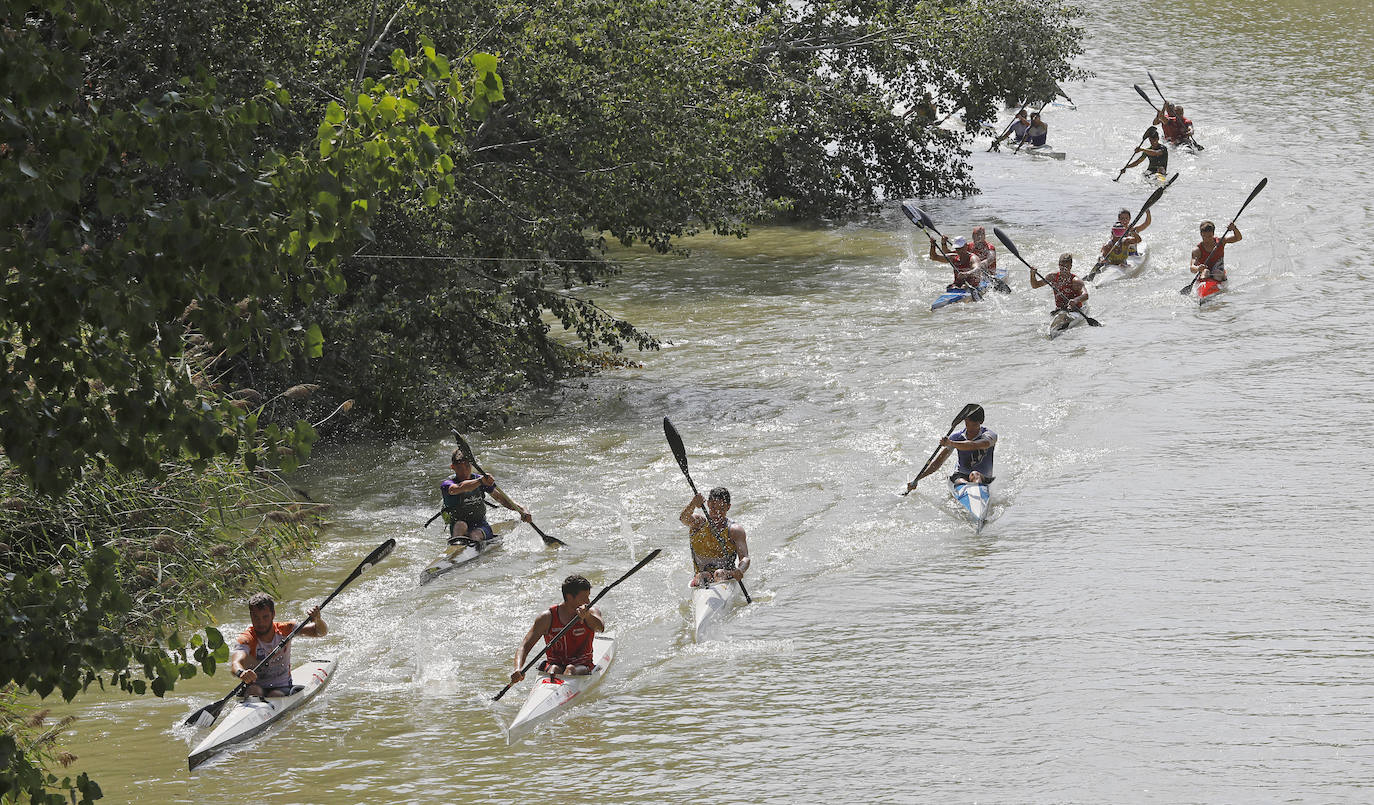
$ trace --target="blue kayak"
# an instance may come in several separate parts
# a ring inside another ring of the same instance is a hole
[[[989,512],[990,504],[990,493],[987,484],[975,484],[964,482],[957,483],[950,481],[948,485],[951,494],[964,511],[966,515],[975,528],[975,534],[979,534],[984,526]]]
[[[943,293],[931,304],[932,311],[960,302],[971,301],[978,301],[984,295],[993,288],[993,282],[991,278],[986,278],[979,284],[977,296],[969,288],[948,286]],[[999,267],[995,272],[996,278],[1005,281],[1008,271]]]

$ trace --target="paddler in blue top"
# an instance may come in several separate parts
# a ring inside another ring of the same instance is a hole
[[[908,490],[914,489],[919,480],[938,471],[953,451],[958,451],[958,467],[950,477],[951,482],[960,483],[989,484],[994,480],[993,473],[995,447],[998,437],[996,433],[982,425],[985,415],[983,407],[977,404],[965,417],[964,429],[940,440],[940,445],[944,448],[930,464],[912,481],[907,484]]]
[[[467,540],[480,542],[492,537],[495,533],[486,518],[486,506],[484,495],[489,494],[505,508],[518,512],[525,522],[532,522],[532,515],[528,510],[516,503],[497,487],[493,476],[474,474],[471,460],[460,448],[454,450],[451,457],[451,467],[454,471],[453,475],[440,483],[443,502],[443,516],[450,526],[450,545]]]
[[[289,695],[293,688],[291,677],[290,645],[283,647],[259,673],[253,670],[298,626],[296,621],[274,622],[275,604],[271,596],[260,592],[248,600],[251,628],[243,632],[229,644],[231,673],[246,684],[244,696],[277,697]],[[327,626],[320,615],[320,607],[316,606],[307,613],[307,623],[297,634],[312,637],[324,637],[328,632]]]

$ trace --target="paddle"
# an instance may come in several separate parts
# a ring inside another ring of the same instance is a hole
[[[371,552],[343,582],[318,605],[321,610],[334,599],[339,593],[364,572],[388,556],[394,548],[396,543],[394,539],[388,539]],[[246,689],[246,683],[240,682],[231,692],[221,699],[194,712],[184,721],[184,725],[205,727],[214,723],[226,703]],[[312,619],[305,619],[299,623],[278,646],[253,668],[253,672],[258,672],[300,632]]]
[[[1164,104],[1168,106],[1168,102],[1158,84],[1151,73],[1147,69],[1147,74]],[[1195,138],[1189,135],[1189,143],[1199,151],[1205,150],[1202,144],[1198,143]]]
[[[1076,104],[1059,85],[1056,84],[1056,89],[1059,95],[1063,97],[1069,102],[1069,106],[1074,109],[1078,109]]]
[[[593,606],[612,589],[627,579],[657,557],[661,553],[661,549],[655,549],[631,569],[614,582],[602,589],[588,604],[589,609]],[[522,675],[530,669],[547,651],[549,647],[555,643],[581,619],[574,616],[552,639],[546,642],[543,648],[519,670]],[[511,681],[500,692],[493,697],[493,701],[499,701],[515,683]]]
[[[1021,256],[1015,245],[1010,239],[1000,228],[994,227],[994,234],[1013,255],[1030,269],[1033,274],[1043,282],[1047,282],[1043,276]],[[1082,316],[1089,326],[1096,327],[1103,326],[1098,320],[1089,316],[1079,308],[1075,307],[1067,309],[1068,312],[1075,312]]]
[[[1028,100],[1019,108],[1002,134],[994,138],[987,152],[992,152],[999,149],[999,142],[1006,137],[1013,127],[1021,114],[1029,104]]]
[[[948,438],[963,420],[979,406],[974,403],[970,403],[963,407],[959,413],[951,422],[949,429],[943,438]],[[902,497],[908,495],[915,487],[920,476],[924,473],[941,448],[939,444],[923,466],[921,471],[917,473],[917,478],[911,482],[911,486],[901,493]]]
[[[470,461],[479,474],[485,475],[486,473],[476,461],[475,455],[468,444],[456,429],[452,432],[462,451]],[[566,546],[566,543],[545,533],[531,520],[527,521],[546,545]],[[500,491],[498,487],[493,486],[496,491]]]
[[[1247,198],[1226,228],[1222,230],[1221,235],[1217,240],[1217,242],[1204,259],[1204,263],[1209,262],[1216,250],[1221,247],[1226,235],[1244,210],[1249,204],[1264,188],[1267,184],[1267,177],[1261,180]],[[1202,273],[1198,271],[1193,276],[1189,283],[1179,291],[1180,295],[1187,295],[1197,282]]]
[[[681,470],[695,495],[700,495],[690,475],[686,453],[682,439],[668,417],[664,416],[663,424],[666,438]],[[715,539],[720,543],[723,550],[726,548],[725,541],[712,524],[704,502],[702,508],[705,516],[707,525]],[[744,585],[742,579],[736,579],[747,603],[752,603],[752,599]]]
[[[1132,159],[1139,150],[1144,144],[1148,138],[1148,134],[1142,136],[1140,142],[1127,161],[1127,162],[1112,181],[1117,183],[1130,166]]]
[[[1114,239],[1109,245],[1109,252],[1129,233],[1155,202],[1161,198],[1165,190],[1180,176],[1177,172],[1166,184],[1154,191],[1130,223],[1122,235]],[[1106,264],[1106,255],[1100,255],[1094,266],[1085,278],[1086,281],[1091,281]]]
[[[910,221],[925,233],[930,241],[939,249],[941,254],[950,265],[954,265],[948,253],[944,250],[942,245],[931,236],[927,230],[933,230],[943,238],[944,237],[935,226],[932,219],[920,208],[908,202],[901,203],[901,208]],[[1011,288],[1005,281],[997,277],[989,270],[983,269],[982,273],[990,279],[996,290],[1003,293],[1011,293]],[[976,288],[972,288],[974,299],[978,301],[981,297]]]

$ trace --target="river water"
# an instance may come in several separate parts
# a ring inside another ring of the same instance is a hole
[[[291,570],[283,615],[316,603],[381,539],[396,537],[397,552],[329,605],[330,636],[296,645],[296,657],[337,656],[340,670],[321,698],[271,735],[188,775],[183,752],[196,736],[172,725],[231,686],[227,676],[185,684],[166,700],[91,697],[70,745],[114,802],[607,802],[1366,802],[1374,797],[1374,644],[1368,632],[1372,377],[1365,346],[1374,317],[1362,253],[1371,221],[1374,24],[1366,0],[1262,3],[1160,1],[1113,16],[1094,11],[1086,83],[1067,87],[1078,107],[1045,111],[1064,162],[977,152],[978,198],[924,202],[942,231],[965,234],[976,224],[1002,227],[1039,268],[1065,250],[1088,256],[1104,241],[1117,207],[1138,208],[1152,189],[1134,173],[1111,182],[1153,114],[1130,87],[1153,74],[1195,121],[1205,153],[1171,158],[1182,178],[1155,208],[1148,274],[1092,293],[1091,311],[1105,326],[1044,338],[1049,299],[1006,254],[1015,294],[932,314],[928,309],[949,273],[924,258],[925,241],[896,210],[860,226],[761,229],[746,241],[700,240],[688,259],[629,254],[625,278],[594,297],[670,342],[636,368],[565,385],[535,424],[468,436],[482,464],[568,548],[546,549],[527,527],[514,531],[500,551],[421,589],[415,575],[440,548],[439,526],[424,530],[451,447],[444,439],[323,449],[298,481],[337,506],[316,563]],[[664,554],[601,602],[621,651],[602,687],[559,722],[510,747],[502,736],[526,686],[494,705],[519,638],[568,572],[585,572],[599,590],[654,547]],[[683,433],[698,486],[729,485],[755,555],[751,605],[736,611],[721,642],[693,645],[686,622],[687,540],[676,518],[691,493],[662,436],[663,415]],[[962,404],[981,401],[999,441],[993,520],[979,537],[958,517],[937,477],[898,497]],[[1228,249],[1233,291],[1206,311],[1177,293],[1201,218],[1225,224],[1261,177],[1270,181],[1239,221],[1245,241]],[[223,612],[227,630],[247,621],[237,608]]]

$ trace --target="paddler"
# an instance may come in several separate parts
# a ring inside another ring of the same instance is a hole
[[[699,493],[689,502],[680,515],[680,521],[689,528],[690,546],[696,575],[691,583],[693,587],[735,579],[742,579],[751,563],[744,526],[726,516],[731,506],[731,495],[725,487],[718,487],[712,490],[705,502]],[[709,510],[709,515],[702,515],[701,509]]]
[[[246,684],[244,696],[279,697],[289,695],[293,688],[291,676],[290,643],[280,650],[260,672],[253,671],[297,626],[297,621],[275,622],[275,601],[267,593],[257,593],[248,600],[251,627],[238,635],[230,645],[230,672]],[[327,633],[327,626],[320,615],[321,608],[317,605],[307,613],[307,624],[296,634],[312,637],[324,637]]]
[[[1188,144],[1192,142],[1193,124],[1191,120],[1185,117],[1181,105],[1166,103],[1156,116],[1155,122],[1161,126],[1164,138],[1168,143],[1177,145]]]
[[[606,630],[599,609],[590,606],[591,584],[585,577],[576,574],[567,576],[561,587],[563,600],[537,616],[515,656],[515,671],[509,676],[512,684],[522,681],[526,676],[519,670],[525,666],[527,656],[541,637],[549,644],[544,660],[539,665],[540,671],[552,675],[585,675],[590,673],[595,665],[593,647],[595,633]],[[557,642],[550,642],[563,628],[577,621]]]
[[[1029,124],[1025,132],[1025,142],[1031,146],[1045,146],[1047,141],[1048,125],[1041,119],[1041,113],[1037,111],[1030,114]]]
[[[1150,225],[1152,219],[1150,210],[1146,208],[1144,220],[1134,228],[1130,225],[1132,216],[1130,210],[1123,209],[1118,212],[1117,220],[1111,231],[1111,238],[1101,249],[1101,263],[1116,265],[1124,265],[1128,257],[1137,253],[1139,244],[1142,240],[1140,233]]]
[[[995,275],[997,263],[997,257],[994,246],[986,240],[986,229],[982,226],[973,227],[970,250],[978,262],[978,269],[990,277]]]
[[[1148,144],[1139,146],[1134,150],[1140,155],[1126,164],[1125,168],[1133,167],[1148,159],[1147,173],[1163,176],[1167,174],[1168,156],[1168,149],[1160,140],[1159,133],[1155,126],[1150,126],[1146,131],[1144,136],[1149,140]]]
[[[1081,312],[1088,299],[1088,294],[1085,284],[1072,272],[1073,254],[1063,253],[1059,258],[1057,271],[1041,278],[1033,268],[1030,272],[1030,285],[1033,289],[1049,285],[1054,293],[1055,308],[1054,313],[1074,311]]]
[[[1227,244],[1239,242],[1243,236],[1233,222],[1228,228],[1228,234],[1222,239],[1216,238],[1214,222],[1204,220],[1200,225],[1200,241],[1192,252],[1190,270],[1196,274],[1200,274],[1199,280],[1211,279],[1220,284],[1228,281],[1224,265],[1224,251]]]
[[[939,262],[947,262],[953,268],[953,282],[949,285],[950,289],[965,287],[972,291],[975,299],[979,298],[978,288],[983,277],[983,270],[967,239],[958,236],[952,241],[942,235],[942,244],[945,254],[937,252],[935,242],[931,239],[929,249],[929,259]]]
[[[983,426],[985,411],[981,405],[974,405],[965,417],[963,430],[941,439],[940,444],[943,449],[916,478],[907,484],[908,491],[915,488],[919,480],[938,471],[952,452],[959,451],[956,471],[949,478],[954,483],[990,484],[994,481],[993,472],[995,447],[998,437],[996,433]]]
[[[465,541],[480,542],[491,538],[495,533],[486,518],[486,506],[484,495],[488,494],[507,509],[518,512],[526,523],[532,522],[532,516],[528,510],[513,501],[501,490],[496,487],[495,479],[490,475],[482,475],[474,472],[471,459],[460,447],[451,454],[451,468],[455,473],[440,484],[443,507],[443,517],[450,526],[449,545]]]

